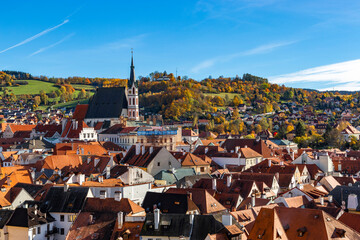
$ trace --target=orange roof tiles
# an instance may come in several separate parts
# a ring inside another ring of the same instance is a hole
[[[43,168],[47,169],[51,169],[55,170],[56,169],[61,169],[65,167],[78,167],[82,162],[82,160],[80,156],[76,155],[53,155],[45,158]]]

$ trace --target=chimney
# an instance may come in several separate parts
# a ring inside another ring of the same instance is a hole
[[[106,168],[106,179],[109,179],[110,177],[110,165],[107,165]]]
[[[216,183],[217,179],[215,178],[212,179],[212,184],[213,190],[215,190],[216,192],[217,188]]]
[[[249,146],[245,145],[244,148],[247,148]]]
[[[66,183],[64,183],[64,192],[67,192],[69,188],[69,185]]]
[[[275,177],[277,181],[278,183],[279,181],[279,173],[277,173],[279,172],[275,173]]]
[[[78,180],[80,186],[81,185],[85,182],[85,174],[79,174],[78,176],[79,178],[79,182]]]
[[[116,201],[120,201],[121,199],[121,192],[119,191],[115,191],[114,196],[114,200]]]
[[[236,146],[235,149],[235,153],[238,153],[239,151],[239,146]]]
[[[323,207],[324,203],[324,197],[322,195],[320,198],[320,203]]]
[[[222,215],[222,222],[224,226],[231,226],[232,224],[232,219],[233,221],[232,216],[230,213],[225,213],[227,214]]]
[[[295,159],[294,158],[294,151],[292,151],[291,154],[291,158],[294,162]]]
[[[117,213],[118,228],[119,230],[122,229],[123,225],[124,215],[125,214],[121,211]]]
[[[272,164],[270,159],[268,159],[268,167],[270,168]]]
[[[229,188],[231,185],[232,180],[232,176],[230,173],[227,177],[227,187]]]
[[[251,206],[254,207],[255,207],[255,200],[256,202],[255,194],[252,194],[251,197]]]
[[[142,152],[140,153],[145,154],[145,146],[143,144],[142,148]]]
[[[153,146],[150,146],[149,150],[149,154],[152,154],[153,152]]]
[[[333,202],[333,196],[332,195],[328,195],[328,202],[331,203]]]
[[[160,211],[157,207],[155,210],[154,208],[154,228],[155,230],[159,230],[160,216]]]
[[[284,161],[280,161],[280,165],[283,166],[284,166]]]
[[[141,148],[140,144],[137,144],[135,145],[136,155],[140,155],[140,146]]]
[[[89,225],[93,223],[93,215],[91,213],[89,216]]]
[[[30,171],[31,173],[31,177],[34,184],[36,181],[35,171],[36,170],[32,169]]]
[[[99,178],[98,179],[99,183],[102,183],[103,181],[103,176],[101,175],[97,177]]]
[[[192,213],[189,215],[190,219],[190,224],[193,225],[194,219],[194,213]]]

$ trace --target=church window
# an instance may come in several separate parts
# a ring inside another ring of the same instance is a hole
[[[133,86],[133,94],[135,94],[135,88]]]

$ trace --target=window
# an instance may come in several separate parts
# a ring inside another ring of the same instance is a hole
[[[64,215],[60,215],[60,221],[63,222],[64,222]]]
[[[60,230],[60,234],[63,235],[64,235],[64,228],[61,228]]]
[[[37,234],[41,234],[41,227],[38,227],[37,230]]]
[[[205,168],[204,167],[200,167],[200,172],[204,172],[205,170]]]
[[[158,161],[157,166],[160,166],[160,162],[159,163]]]
[[[74,222],[76,218],[76,215],[68,215],[68,222]]]

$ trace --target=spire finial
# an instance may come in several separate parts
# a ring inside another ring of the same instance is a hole
[[[133,68],[133,48],[131,48],[131,65]]]

